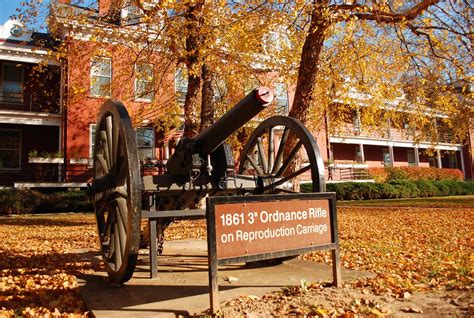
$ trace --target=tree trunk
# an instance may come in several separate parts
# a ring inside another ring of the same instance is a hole
[[[213,79],[214,75],[212,71],[211,71],[205,62],[202,67],[202,78],[203,84],[202,91],[201,114],[201,118],[200,131],[206,128],[212,124],[214,117],[214,110],[215,106],[214,97],[215,94],[213,85]]]
[[[325,38],[325,33],[330,24],[323,16],[318,7],[315,7],[312,13],[311,24],[302,51],[300,66],[299,67],[297,83],[293,105],[289,114],[289,116],[299,119],[302,123],[306,125],[310,106],[314,103],[313,89],[316,84],[316,80],[319,69],[319,60]]]
[[[201,13],[203,7],[204,1],[200,1],[195,5],[189,5],[186,12],[186,28],[187,32],[186,41],[186,54],[187,52],[186,64],[188,71],[188,87],[184,105],[184,116],[185,126],[183,134],[185,138],[191,138],[197,134],[198,130],[198,115],[197,108],[199,101],[199,95],[201,83],[201,77],[196,70],[199,70],[198,66],[200,62],[199,49],[203,39],[200,30],[200,25],[203,23]]]
[[[325,36],[325,32],[331,23],[323,17],[319,7],[315,7],[312,12],[310,28],[303,47],[299,69],[294,101],[288,116],[299,119],[304,125],[308,126],[308,116],[310,108],[315,101],[313,90],[316,84],[316,79],[320,68],[319,65],[320,54],[323,47]],[[290,134],[284,150],[286,158],[290,154],[297,144],[297,140],[293,134]],[[301,154],[297,154],[287,171],[287,176],[299,169],[302,162]],[[293,180],[293,191],[300,192],[299,177]]]

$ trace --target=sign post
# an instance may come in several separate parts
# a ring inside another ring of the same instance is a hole
[[[211,197],[207,198],[207,220],[210,302],[211,312],[215,314],[219,310],[218,289],[218,274],[217,267],[224,264],[264,260],[297,255],[317,250],[332,250],[333,272],[333,284],[338,287],[342,286],[339,256],[339,249],[336,208],[336,199],[334,193],[311,193],[303,194],[297,194]]]

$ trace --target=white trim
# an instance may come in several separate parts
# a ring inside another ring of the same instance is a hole
[[[56,187],[65,188],[86,188],[88,184],[86,183],[73,183],[75,182],[68,183],[56,182],[58,183],[52,182],[15,182],[14,184],[14,188],[20,188],[18,189],[25,188],[52,188]]]
[[[354,163],[355,164],[350,163],[346,164],[341,164],[336,163],[332,164],[329,164],[328,167],[341,168],[352,168],[361,169],[368,168],[369,166],[368,164]]]
[[[424,149],[431,148],[443,150],[452,150],[459,151],[463,147],[459,144],[443,144],[433,145],[429,143],[425,143],[415,144],[413,142],[407,141],[408,142],[396,141],[382,140],[363,138],[355,138],[333,137],[329,137],[330,143],[356,144],[370,145],[383,146],[390,147],[388,146],[396,147],[409,148],[413,147],[426,148]]]
[[[70,158],[69,163],[75,165],[75,164],[80,165],[92,165],[92,159],[86,158]]]
[[[97,125],[95,123],[91,123],[90,125],[89,123],[89,158],[93,158],[93,150],[94,152],[93,146],[95,143],[95,138],[94,140],[92,133],[94,127],[95,134],[97,132],[96,127],[97,129]],[[71,160],[73,160],[72,158]]]
[[[7,124],[37,125],[52,126],[62,127],[62,114],[41,113],[37,112],[15,111],[5,110],[0,110],[0,123]]]
[[[39,157],[29,157],[28,160],[29,163],[46,164],[60,164],[64,163],[64,158],[57,158]]]
[[[325,182],[326,184],[331,183],[345,183],[349,182],[356,183],[375,183],[375,180],[373,179],[348,179],[346,180],[325,180]]]

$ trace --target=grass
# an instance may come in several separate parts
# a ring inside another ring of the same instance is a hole
[[[338,206],[359,206],[382,207],[419,207],[442,208],[474,208],[474,195],[467,195],[465,196],[455,196],[439,197],[417,198],[391,199],[366,200],[350,201],[338,201]]]

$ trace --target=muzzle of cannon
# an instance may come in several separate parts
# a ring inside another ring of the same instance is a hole
[[[229,136],[251,120],[271,103],[273,95],[270,89],[262,87],[253,91],[213,124],[193,138],[181,140],[172,156],[168,160],[165,173],[154,176],[141,176],[136,136],[126,107],[119,101],[105,101],[98,118],[93,159],[93,180],[90,189],[96,216],[102,256],[111,282],[118,283],[126,282],[132,277],[137,261],[140,242],[142,213],[152,211],[166,215],[195,207],[205,196],[230,195],[284,194],[294,192],[300,182],[311,182],[313,192],[324,192],[324,166],[316,143],[311,133],[296,119],[284,116],[273,116],[261,122],[250,136],[240,155],[239,164],[236,168],[233,151],[225,141]],[[160,234],[174,220],[171,216],[160,220]]]

